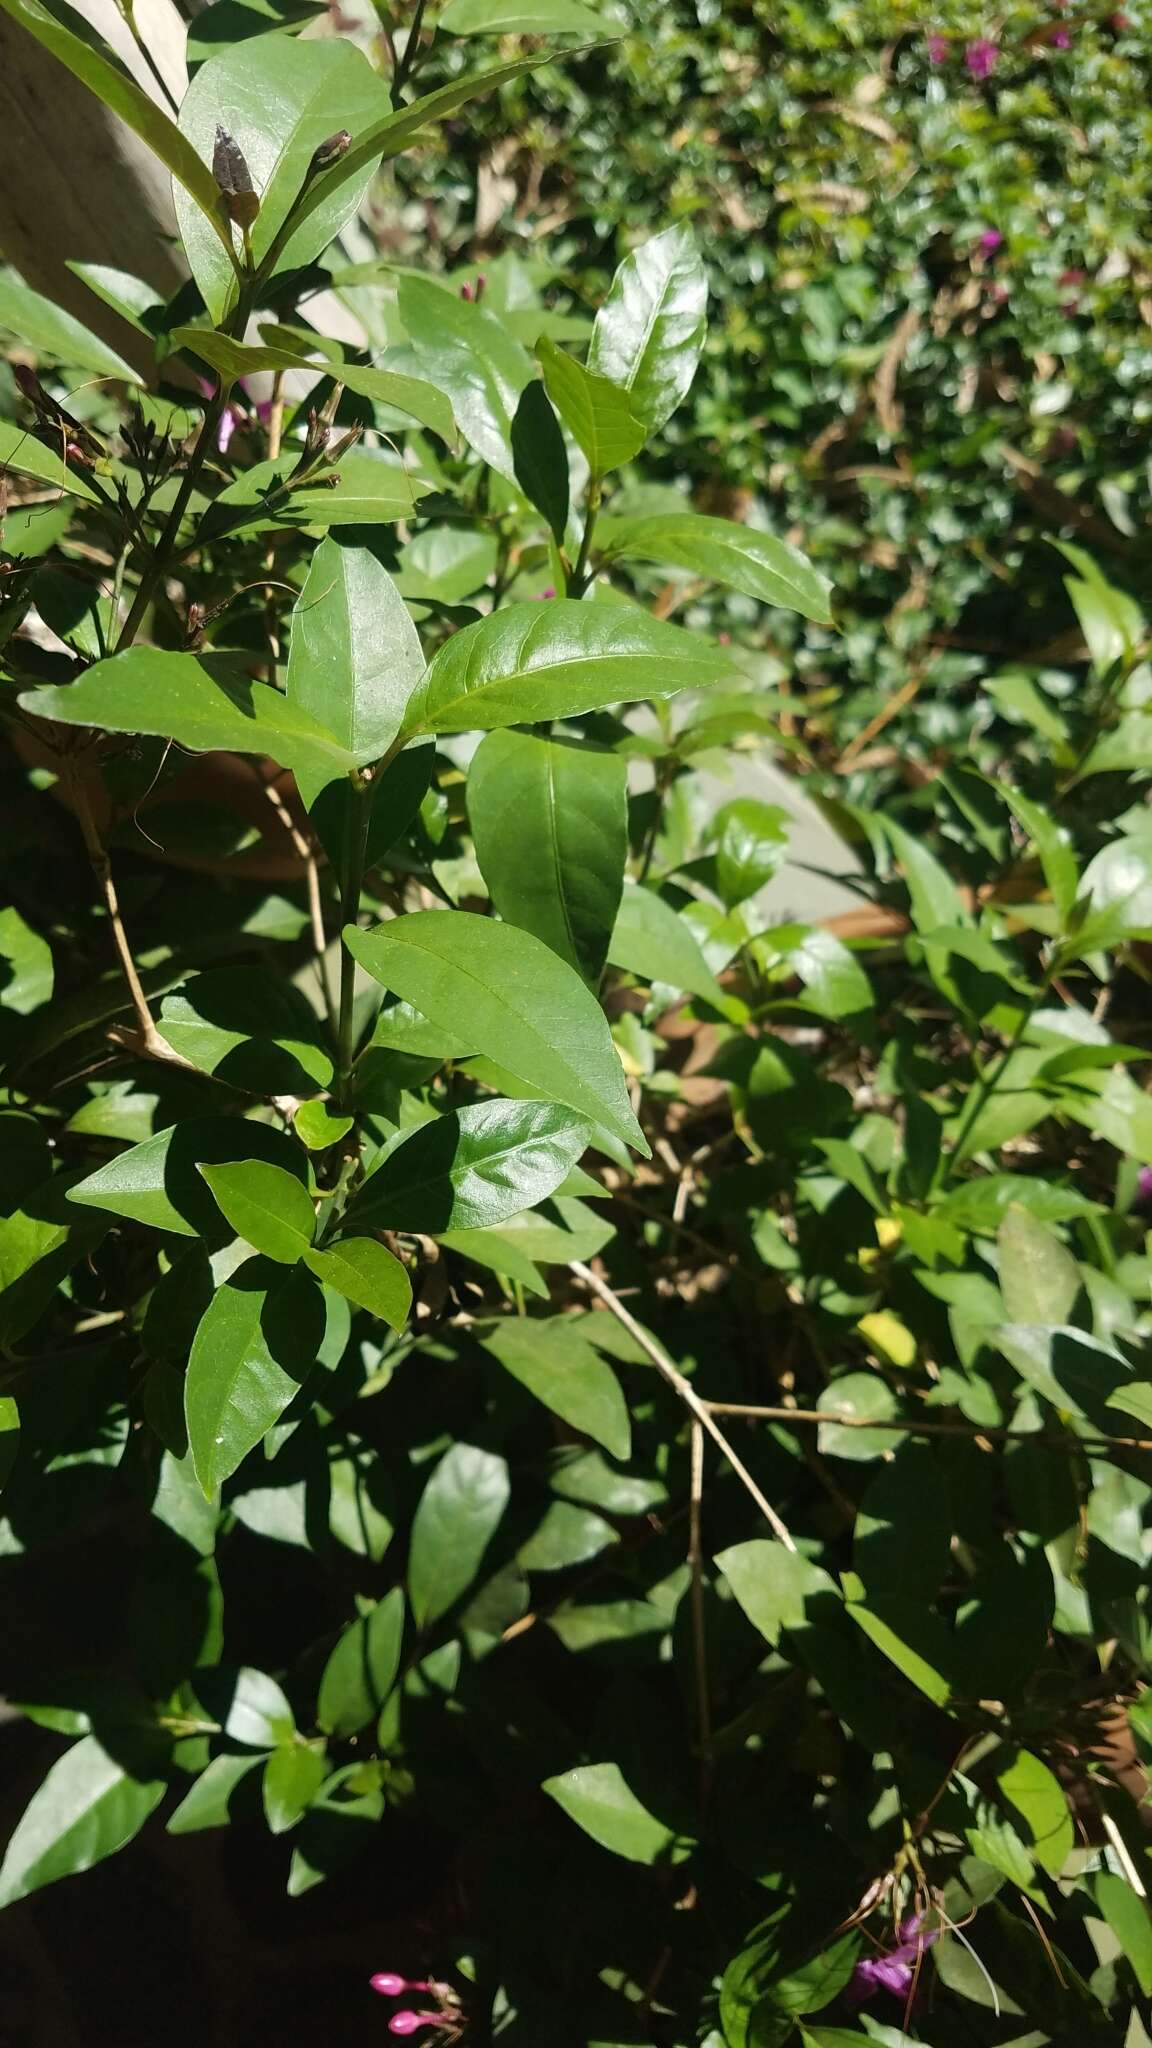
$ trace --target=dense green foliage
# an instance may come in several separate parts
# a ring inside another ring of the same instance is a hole
[[[1134,544],[1144,517],[1132,239],[1119,270],[1084,159],[1138,189],[1146,122],[1123,24],[1006,17],[995,63],[958,16],[928,26],[846,6],[813,23],[757,4],[607,46],[577,0],[450,0],[427,42],[401,32],[302,43],[240,5],[173,122],[31,0],[0,3],[138,128],[174,174],[192,285],[166,307],[120,272],[90,276],[156,357],[152,381],[19,280],[0,279],[13,374],[1,427],[0,690],[7,831],[0,933],[0,1562],[8,1697],[60,1745],[2,1855],[5,1908],[156,1831],[266,1836],[302,1926],[320,1898],[401,1918],[409,1952],[364,1956],[364,2029],[561,2048],[975,2048],[1149,2040],[1152,1958],[1146,1839],[1152,1413],[1148,943],[1152,938],[1152,679]],[[794,818],[754,789],[774,758],[798,760],[857,859],[858,916],[806,924]],[[464,219],[469,167],[511,131],[527,161],[551,158],[571,139],[502,252],[480,256]],[[330,282],[364,323],[363,349],[317,328],[314,292]],[[1005,441],[1074,496],[1016,495]],[[393,212],[401,193],[436,227],[436,264]],[[546,69],[548,28],[596,42]],[[1095,280],[1062,312],[1073,251]],[[872,725],[904,694],[871,766]]]

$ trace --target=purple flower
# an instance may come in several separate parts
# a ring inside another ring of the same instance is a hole
[[[1051,32],[1048,38],[1051,47],[1062,50],[1067,50],[1071,44],[1071,35],[1069,29],[1065,27],[1058,27]]]
[[[978,246],[986,253],[991,254],[998,250],[1003,244],[1004,238],[1001,232],[995,229],[987,229],[981,233],[978,239]]]
[[[555,585],[549,585],[537,594],[537,601],[547,601],[555,598],[557,594]]]
[[[995,68],[999,58],[999,50],[996,43],[986,38],[978,38],[968,45],[965,52],[965,64],[973,80],[982,81],[987,79]]]
[[[928,35],[927,42],[927,52],[929,63],[937,68],[947,62],[950,52],[950,43],[948,38],[938,33]]]
[[[1152,1200],[1152,1166],[1145,1165],[1139,1170],[1134,1201],[1134,1205],[1143,1205]]]
[[[864,2003],[882,1989],[895,1997],[905,1997],[911,1988],[918,1958],[938,1937],[939,1929],[923,1931],[923,1914],[912,1914],[900,1924],[896,1945],[889,1951],[865,1958],[856,1964],[848,1988],[848,2001],[855,2006]]]
[[[391,2033],[398,2036],[407,2036],[426,2026],[446,2026],[452,2024],[448,2016],[432,2012],[419,2012],[412,2010],[403,2010],[393,2015],[388,2024],[388,2028]]]

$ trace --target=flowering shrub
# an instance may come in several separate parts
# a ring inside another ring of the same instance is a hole
[[[199,1833],[258,1843],[247,1877],[219,1865],[222,1911],[196,1972],[271,1871],[290,1896],[281,1967],[318,1927],[370,1923],[358,1979],[364,2037],[710,2048],[1145,2040],[1152,1983],[1146,1839],[1149,1625],[1148,943],[1152,936],[1148,631],[1139,607],[1074,540],[1059,555],[1082,670],[1002,668],[940,771],[893,802],[890,780],[844,782],[828,813],[854,858],[858,911],[810,918],[800,828],[763,779],[775,755],[820,770],[796,710],[805,661],[832,657],[838,604],[822,569],[767,525],[694,509],[667,480],[681,408],[709,404],[708,274],[690,226],[648,222],[587,323],[507,258],[433,274],[373,253],[360,347],[319,326],[318,286],[353,270],[377,167],[544,61],[544,39],[422,90],[440,57],[422,10],[367,57],[351,37],[251,36],[202,61],[174,120],[33,0],[0,5],[138,129],[171,172],[192,285],[165,306],[123,273],[89,276],[156,349],[151,385],[91,330],[13,280],[0,285],[16,375],[4,420],[0,648],[11,903],[0,914],[0,1441],[7,1696],[47,1763],[2,1853],[0,1905],[24,1916],[62,1879],[82,1903],[166,1832],[191,1873]],[[449,0],[438,33],[600,32],[585,7]]]

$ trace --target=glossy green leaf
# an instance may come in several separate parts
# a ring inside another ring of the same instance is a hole
[[[9,276],[0,278],[0,329],[14,335],[22,345],[51,360],[92,373],[98,378],[109,378],[135,385],[143,381],[126,361],[74,317],[31,288]]]
[[[575,1429],[592,1438],[616,1458],[626,1460],[631,1454],[631,1428],[626,1402],[616,1374],[569,1318],[537,1319],[519,1317],[502,1320],[482,1338],[485,1348],[545,1406]]]
[[[206,327],[180,326],[171,330],[172,345],[191,350],[230,381],[264,372],[312,370],[319,377],[331,377],[362,397],[406,414],[452,444],[456,438],[456,425],[449,400],[427,381],[379,367],[348,361],[318,334],[314,352],[303,339],[296,346],[296,336],[305,330],[292,330],[293,347],[279,346],[275,340],[261,345],[240,342],[227,335]],[[275,337],[290,331],[273,328],[262,330]]]
[[[1152,1996],[1152,1920],[1147,1899],[1139,1897],[1125,1878],[1110,1872],[1098,1872],[1092,1880],[1092,1897],[1132,1968],[1143,1997]]]
[[[608,21],[578,0],[448,0],[437,25],[445,32],[458,35],[524,33],[535,35],[580,35],[592,39],[618,34],[617,23]]]
[[[851,1426],[857,1422],[892,1420],[897,1412],[897,1402],[887,1384],[874,1373],[856,1372],[837,1377],[820,1395],[818,1405],[831,1419],[818,1430],[820,1453],[855,1461],[869,1461],[894,1448],[899,1436],[892,1431]],[[836,1422],[836,1416],[847,1418],[848,1427]]]
[[[483,306],[461,300],[452,291],[423,278],[404,276],[400,281],[398,300],[400,316],[411,343],[414,363],[449,398],[459,429],[475,454],[514,483],[516,479],[512,442],[512,425],[520,395],[534,374],[531,358],[500,321]]]
[[[746,1616],[774,1648],[779,1642],[783,1629],[803,1629],[808,1622],[807,1607],[811,1600],[841,1602],[839,1588],[827,1573],[807,1559],[768,1539],[753,1539],[730,1547],[716,1556],[716,1563]]]
[[[1008,806],[1036,848],[1046,881],[1062,925],[1066,921],[1078,891],[1078,868],[1067,830],[1038,803],[1014,789],[996,784],[997,792]]]
[[[606,705],[672,695],[683,688],[702,688],[731,676],[731,664],[721,650],[683,629],[631,609],[557,600],[508,606],[462,630],[441,646],[411,701],[406,726],[408,734],[457,732],[571,717]]]
[[[895,1668],[937,1706],[946,1706],[951,1696],[951,1682],[948,1670],[950,1640],[941,1622],[920,1603],[896,1595],[875,1604],[849,1600],[845,1611]]]
[[[588,1508],[564,1501],[553,1501],[547,1509],[541,1522],[517,1553],[518,1561],[527,1572],[569,1569],[574,1565],[587,1562],[618,1542],[616,1530],[600,1515]]]
[[[588,1144],[592,1128],[586,1120],[548,1102],[499,1100],[474,1104],[433,1119],[395,1145],[353,1199],[346,1214],[349,1225],[438,1234],[445,1229],[487,1229],[541,1202],[559,1187]]]
[[[560,426],[543,384],[534,378],[522,390],[511,425],[511,443],[515,480],[530,502],[547,520],[558,546],[564,546],[569,513],[570,491],[568,452]]]
[[[254,465],[218,494],[200,529],[206,541],[221,530],[254,533],[291,527],[323,530],[335,527],[389,524],[411,517],[426,489],[398,460],[383,451],[353,448],[321,482],[285,493],[283,488],[297,460],[294,454]]]
[[[617,1763],[607,1762],[580,1766],[545,1781],[542,1788],[578,1826],[599,1845],[632,1862],[649,1865],[679,1862],[689,1851],[689,1845],[644,1806],[629,1787]]]
[[[0,1907],[6,1906],[63,1877],[87,1870],[131,1841],[157,1806],[166,1789],[163,1777],[133,1775],[90,1734],[54,1762],[10,1838],[0,1871]]]
[[[764,604],[793,611],[824,625],[831,622],[830,583],[795,545],[733,521],[687,512],[631,518],[609,518],[597,529],[597,544],[609,560],[641,560],[681,568],[693,576],[731,587]]]
[[[324,1781],[328,1768],[324,1749],[313,1743],[294,1742],[278,1747],[268,1759],[263,1772],[263,1800],[265,1816],[271,1833],[282,1834],[292,1828],[310,1806]]]
[[[188,195],[223,246],[225,231],[219,210],[219,192],[206,163],[177,126],[127,72],[86,39],[70,31],[38,0],[0,0],[7,14],[28,31],[145,143],[173,175],[180,193]]]
[[[516,1283],[529,1294],[547,1298],[548,1288],[538,1268],[526,1250],[517,1244],[513,1238],[498,1227],[490,1229],[458,1230],[438,1233],[441,1245],[507,1281]]]
[[[1107,1420],[1104,1404],[1122,1406],[1122,1398],[1130,1384],[1138,1385],[1126,1360],[1115,1347],[1069,1325],[1004,1323],[994,1329],[994,1343],[1019,1373],[1039,1393],[1059,1410],[1090,1417],[1095,1409],[1098,1422]]]
[[[617,384],[629,394],[632,412],[650,431],[662,427],[686,395],[695,374],[706,331],[707,280],[690,225],[683,222],[663,231],[634,250],[619,267],[606,301],[597,315],[588,357],[588,370]]]
[[[200,65],[180,108],[179,130],[205,165],[210,164],[218,125],[236,141],[247,163],[261,205],[252,229],[252,252],[258,265],[268,257],[302,188],[316,148],[342,126],[358,140],[387,117],[388,89],[360,50],[345,38],[304,42],[282,35],[239,44]],[[230,301],[234,268],[216,233],[178,188],[175,195],[178,222],[193,275],[212,318],[219,323]],[[357,176],[350,176],[294,226],[275,268],[297,269],[314,260],[353,215],[370,181],[371,167],[366,163]],[[241,241],[238,229],[230,229],[239,256]]]
[[[359,767],[383,757],[400,729],[409,698],[424,673],[425,664],[418,634],[391,578],[368,549],[343,546],[329,537],[316,550],[294,611],[286,683],[288,699],[335,736]]]
[[[330,1654],[320,1680],[317,1714],[319,1725],[338,1739],[345,1739],[375,1721],[396,1680],[400,1666],[405,1616],[404,1590],[397,1586],[344,1630]]]
[[[624,887],[608,947],[608,961],[646,981],[686,991],[723,1010],[729,1000],[718,985],[689,926],[669,903],[642,884],[629,882]]]
[[[93,503],[97,502],[97,494],[84,479],[82,472],[67,466],[63,459],[62,447],[49,446],[37,440],[28,428],[19,426],[6,419],[0,419],[0,467],[37,479]]]
[[[457,1442],[441,1457],[423,1491],[412,1522],[408,1576],[409,1596],[417,1628],[425,1629],[447,1612],[470,1586],[479,1571],[488,1546],[503,1517],[511,1493],[507,1462],[493,1451],[465,1442]]]
[[[307,1189],[290,1172],[256,1159],[200,1167],[223,1215],[238,1235],[255,1250],[276,1261],[291,1265],[299,1262],[312,1243],[316,1216]]]
[[[732,908],[758,892],[774,876],[786,856],[788,840],[788,816],[784,809],[747,796],[724,804],[712,822],[716,844],[716,883],[725,907]]]
[[[345,942],[362,968],[437,1024],[452,1032],[466,1018],[473,1049],[497,1060],[524,1081],[608,1129],[639,1150],[648,1151],[630,1106],[622,1070],[602,1011],[575,972],[532,935],[467,912],[419,912],[368,931],[346,929]]]
[[[262,1764],[261,1755],[224,1753],[213,1758],[196,1779],[167,1822],[167,1832],[178,1836],[230,1824],[232,1817],[232,1805],[239,1786]]]
[[[909,895],[912,919],[918,933],[926,935],[948,927],[965,927],[972,923],[955,886],[937,858],[919,838],[884,815],[879,813],[874,820],[876,826],[887,838],[901,866]]]
[[[1152,936],[1152,839],[1136,834],[1115,839],[1097,852],[1084,871],[1072,931],[1081,956],[1094,951],[1109,950],[1129,940]]]
[[[109,306],[139,331],[151,338],[157,316],[163,312],[163,298],[153,286],[131,274],[111,266],[69,259],[66,266],[105,304]]]
[[[1006,1321],[1025,1324],[1040,1323],[1066,1324],[1082,1285],[1077,1263],[1052,1229],[1023,1206],[1014,1203],[1006,1209],[998,1233],[1000,1287],[1004,1302]]]
[[[30,1015],[51,998],[54,984],[54,968],[52,951],[46,940],[30,927],[14,907],[0,909],[0,1007],[23,1016]]]
[[[190,751],[230,750],[270,756],[285,767],[302,769],[327,780],[352,768],[354,759],[336,738],[270,686],[250,680],[193,654],[168,652],[149,647],[135,647],[89,668],[75,683],[22,693],[21,703],[36,715],[71,725],[93,726],[107,731],[157,735],[172,740]]]
[[[314,1343],[310,1343],[309,1317],[299,1315],[300,1296],[296,1274],[278,1283],[275,1269],[258,1259],[247,1261],[217,1290],[198,1327],[190,1355],[185,1390],[185,1414],[189,1444],[196,1475],[206,1495],[212,1497],[278,1419],[295,1394],[315,1356]]]
[[[229,1085],[258,1095],[304,1093],[332,1081],[332,1060],[322,1041],[321,1022],[300,989],[267,969],[222,967],[208,969],[164,996],[158,1020],[160,1031],[174,1050],[193,1065]]]
[[[834,933],[822,929],[794,925],[773,927],[752,942],[751,950],[756,961],[764,968],[799,978],[803,994],[793,999],[818,1015],[834,1020],[856,1016],[872,1007],[873,997],[870,984],[854,953]]]
[[[596,375],[545,337],[537,347],[545,388],[562,421],[566,424],[586,458],[593,476],[599,478],[631,461],[648,439],[648,427],[633,415],[626,392],[606,377]]]
[[[1058,1876],[1074,1846],[1074,1826],[1066,1792],[1052,1770],[1030,1751],[1020,1749],[996,1772],[996,1783],[1000,1794],[1027,1829],[1030,1847],[1037,1862],[1052,1876]]]
[[[490,732],[473,757],[468,780],[468,804],[477,857],[495,907],[504,920],[534,934],[595,986],[602,970],[620,903],[627,853],[627,779],[625,758],[577,741],[544,738],[518,731]]]
[[[184,1236],[204,1236],[219,1244],[228,1234],[220,1228],[219,1211],[198,1168],[203,1164],[221,1164],[235,1159],[239,1151],[249,1158],[263,1159],[304,1181],[308,1172],[305,1157],[285,1135],[260,1124],[232,1117],[192,1117],[127,1150],[67,1189],[67,1201],[96,1208]]]
[[[331,1112],[325,1104],[314,1098],[300,1103],[293,1114],[293,1128],[309,1150],[320,1151],[340,1142],[353,1127],[354,1118]]]
[[[411,1285],[406,1268],[384,1245],[369,1237],[346,1236],[322,1249],[305,1252],[305,1261],[311,1271],[326,1285],[332,1287],[354,1304],[396,1329],[402,1328],[407,1320],[411,1305]]]

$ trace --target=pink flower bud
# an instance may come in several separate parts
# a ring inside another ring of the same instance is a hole
[[[397,1996],[409,1988],[408,1980],[395,1972],[383,1971],[375,1974],[369,1979],[370,1987],[378,1994],[391,1997]]]
[[[1002,245],[1004,238],[1001,232],[995,229],[989,229],[982,232],[978,239],[980,249],[989,254],[996,252]]]
[[[967,46],[965,57],[966,66],[973,79],[980,81],[987,79],[995,68],[999,58],[999,50],[997,44],[986,38],[978,38]]]
[[[405,2036],[410,2035],[422,2027],[432,2025],[437,2026],[449,2024],[445,2016],[434,2012],[418,2012],[411,2010],[402,2010],[392,2016],[388,2023],[389,2031],[396,2035]]]
[[[469,283],[465,283],[460,288],[460,298],[466,302],[472,302],[474,296],[472,287]]]
[[[481,273],[477,275],[475,290],[475,296],[478,303],[480,301],[486,288],[487,281],[486,274]]]
[[[927,51],[929,62],[932,66],[939,67],[947,61],[950,51],[950,46],[948,38],[938,33],[930,34],[927,40]]]
[[[538,601],[547,601],[555,598],[557,593],[554,585],[548,586],[538,594]]]
[[[1052,31],[1048,39],[1051,47],[1062,50],[1068,50],[1071,45],[1071,38],[1070,31],[1064,27],[1059,27]]]

